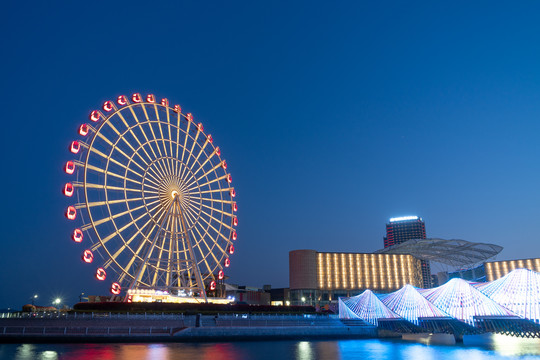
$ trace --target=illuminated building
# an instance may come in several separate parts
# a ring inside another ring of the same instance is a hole
[[[313,250],[294,250],[289,253],[289,281],[291,305],[324,305],[337,301],[338,297],[356,295],[365,290],[370,289],[376,292],[389,292],[394,291],[408,284],[418,287],[423,285],[421,261],[411,255],[405,254],[340,253],[320,252]]]
[[[406,216],[404,217],[391,218],[388,224],[386,224],[386,236],[384,239],[384,248],[394,245],[399,244],[412,239],[426,239],[425,222],[417,216]]]
[[[493,281],[499,279],[503,277],[515,269],[528,269],[533,271],[540,272],[540,258],[532,258],[528,259],[523,259],[500,261],[496,261],[488,262],[484,263],[485,272],[487,281]]]
[[[406,216],[402,217],[391,218],[386,226],[386,237],[384,237],[384,248],[400,244],[413,239],[426,239],[425,223],[422,218],[415,216]],[[429,288],[432,286],[430,265],[429,261],[422,260],[422,269],[423,283],[422,287]]]

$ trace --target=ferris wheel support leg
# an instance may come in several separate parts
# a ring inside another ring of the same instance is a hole
[[[161,222],[158,230],[149,248],[146,253],[144,258],[135,276],[133,281],[129,287],[128,292],[134,288],[138,282],[140,282],[143,273],[146,268],[147,262],[158,240],[160,235],[163,230],[163,226],[170,215],[172,208],[173,210],[174,202],[169,208],[166,214],[163,218]],[[126,293],[125,299],[127,300],[128,294]]]
[[[198,285],[203,295],[205,303],[208,303],[208,301],[204,285],[200,271],[191,242],[185,222],[184,218],[182,214],[180,202],[177,195],[175,198],[175,203],[177,204],[180,218],[183,230],[185,235],[186,241],[192,262],[193,262],[193,269],[195,273]]]

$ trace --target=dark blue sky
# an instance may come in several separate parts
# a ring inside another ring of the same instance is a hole
[[[295,249],[370,252],[383,247],[384,225],[390,217],[415,214],[425,218],[428,236],[497,243],[505,248],[497,259],[539,257],[540,177],[540,27],[538,2],[521,2],[344,2],[330,5],[325,2],[174,2],[152,6],[149,2],[37,2],[4,1],[0,17],[2,130],[1,139],[3,200],[1,208],[0,307],[20,307],[35,292],[43,305],[59,294],[72,304],[80,293],[107,293],[107,285],[93,280],[93,269],[80,262],[81,247],[69,240],[72,225],[62,215],[69,202],[59,192],[65,180],[61,165],[71,157],[66,148],[91,110],[121,94],[150,93],[173,100],[204,123],[227,159],[238,195],[239,237],[229,273],[232,282],[250,285],[288,286],[288,252]]]

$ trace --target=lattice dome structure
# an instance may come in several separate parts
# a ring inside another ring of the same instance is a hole
[[[494,257],[502,251],[503,247],[494,244],[482,243],[475,243],[458,239],[450,239],[448,240],[436,238],[430,238],[426,239],[414,239],[376,251],[376,253],[405,254],[410,254],[422,260],[432,261],[452,266],[459,267],[468,266],[482,262]]]

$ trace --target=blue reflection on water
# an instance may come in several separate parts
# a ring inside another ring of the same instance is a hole
[[[519,358],[524,359],[540,359],[540,339],[513,339],[497,339],[496,343],[470,346],[458,345],[447,346],[441,345],[426,345],[401,341],[375,339],[365,340],[321,341],[263,341],[220,343],[167,343],[145,344],[10,344],[0,345],[0,360],[8,359],[25,360],[35,359],[50,360],[64,359],[71,360],[103,359],[108,360],[122,359],[131,360],[221,360],[280,359],[305,360],[317,359],[326,360],[340,359],[385,360],[403,359],[408,360],[486,360]]]

